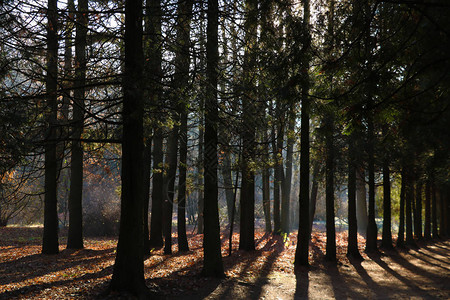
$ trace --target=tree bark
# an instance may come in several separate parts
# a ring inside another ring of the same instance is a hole
[[[334,120],[332,115],[330,112],[325,121],[326,125],[326,232],[327,236],[326,247],[326,259],[330,261],[336,261],[336,242],[335,223],[334,200],[334,146],[333,142],[334,124]]]
[[[180,156],[179,170],[178,193],[177,227],[179,251],[188,251],[189,249],[186,232],[186,196],[187,154],[187,146],[188,130],[187,126],[188,114],[188,96],[187,92],[188,88],[189,69],[190,59],[189,51],[190,47],[190,25],[192,12],[193,0],[180,1],[178,5],[177,44],[179,51],[176,52],[174,82],[176,94],[181,98],[178,102],[178,109],[180,116],[179,138]]]
[[[150,189],[151,167],[151,145],[152,141],[151,137],[147,137],[145,140],[143,154],[143,183],[144,207],[143,211],[144,227],[143,237],[144,243],[144,256],[149,255],[151,249],[149,237],[149,223],[150,219],[149,217],[150,195]]]
[[[272,137],[273,159],[275,163],[274,170],[274,203],[273,207],[274,229],[275,234],[279,234],[281,230],[280,198],[280,185],[284,176],[283,172],[282,163],[282,154],[283,144],[284,130],[283,126],[280,121],[278,128],[278,132],[276,132],[275,124],[272,128]],[[283,119],[280,115],[282,113],[278,103],[275,111],[276,115],[273,115],[274,118],[278,118]]]
[[[228,144],[225,148],[223,155],[224,155],[223,159],[222,168],[221,168],[224,185],[225,193],[227,208],[227,214],[229,223],[231,223],[231,216],[233,208],[234,195],[233,190],[231,163],[231,154],[229,149],[228,148]]]
[[[198,192],[198,205],[197,228],[197,234],[204,234],[204,214],[203,216],[204,208],[204,192],[199,187]],[[204,173],[204,164],[203,160],[204,154],[204,146],[202,142],[200,142],[198,148],[199,146],[198,153],[198,169],[199,173]],[[204,119],[203,112],[200,112],[201,116],[200,115],[199,141],[204,141]],[[204,186],[204,179],[199,176],[198,179],[198,186]],[[201,99],[200,105],[203,109],[204,103]]]
[[[125,68],[122,82],[124,95],[122,116],[123,120],[122,165],[122,189],[120,229],[113,275],[110,286],[111,291],[128,292],[141,298],[148,297],[148,290],[145,284],[143,259],[144,249],[143,233],[144,227],[143,210],[144,206],[143,185],[143,152],[144,148],[143,139],[143,88],[142,84],[144,60],[142,42],[142,1],[125,0]]]
[[[415,211],[416,211],[414,220],[415,222],[415,231],[414,229],[415,237],[419,240],[423,239],[422,224],[422,182],[420,179],[416,182],[415,197]]]
[[[299,222],[298,241],[296,250],[294,263],[295,267],[310,265],[308,260],[309,252],[310,231],[309,210],[309,188],[310,166],[310,147],[309,142],[310,128],[309,124],[310,120],[310,105],[309,90],[310,86],[309,77],[309,64],[310,66],[309,50],[311,42],[310,29],[310,0],[303,0],[304,11],[303,24],[303,28],[306,34],[304,42],[305,52],[302,60],[301,71],[303,75],[302,82],[302,97],[301,120],[301,130],[300,137],[301,141],[300,160],[300,181],[299,204]]]
[[[368,221],[367,208],[366,187],[365,174],[365,170],[361,167],[357,168],[356,183],[356,207],[358,227],[358,232],[365,236],[367,233]]]
[[[178,197],[177,204],[178,202],[177,219],[178,245],[179,251],[188,251],[189,249],[186,231],[186,186],[187,168],[186,170],[187,162],[187,111],[181,115],[180,136],[180,159],[179,170]]]
[[[425,215],[424,234],[424,238],[428,240],[432,239],[431,238],[431,185],[430,180],[426,180],[425,191]]]
[[[199,102],[200,109],[199,114],[199,124],[198,128],[199,132],[198,160],[197,162],[198,174],[204,174],[204,149],[205,145],[203,144],[204,138],[205,112],[204,112],[206,92],[206,87],[203,87],[202,90],[204,97],[200,97]],[[198,189],[198,209],[197,226],[197,230],[198,234],[204,234],[204,193],[200,186],[204,186],[204,179],[199,175],[197,179]],[[201,53],[205,53],[205,40],[204,30],[200,30],[199,36],[200,35],[199,47]],[[206,65],[205,59],[205,55],[200,55],[200,65],[202,68]],[[201,28],[205,28],[204,21],[204,13],[202,12],[202,17],[200,20],[200,24]],[[203,11],[204,11],[204,1],[200,4]]]
[[[245,38],[247,46],[244,54],[243,77],[242,110],[243,119],[242,122],[242,160],[241,164],[242,170],[240,209],[240,232],[239,249],[249,251],[255,250],[254,232],[255,206],[255,192],[254,171],[251,165],[255,158],[255,133],[256,119],[254,81],[253,75],[255,64],[254,54],[250,50],[256,48],[257,21],[258,11],[257,13],[258,0],[245,0],[245,10],[247,17],[244,22]]]
[[[58,231],[57,198],[57,155],[55,138],[57,117],[57,75],[58,43],[57,32],[58,28],[57,19],[57,0],[48,0],[48,6],[47,17],[48,21],[47,32],[47,64],[46,87],[47,96],[46,107],[46,117],[47,131],[45,135],[45,172],[44,186],[45,192],[44,197],[44,225],[42,251],[43,254],[56,254],[59,252]]]
[[[439,194],[439,198],[440,218],[440,222],[439,227],[440,237],[442,238],[446,236],[446,223],[445,225],[446,219],[446,214],[445,197],[445,193],[444,189],[442,185],[440,185]]]
[[[271,216],[270,199],[270,173],[269,169],[267,165],[265,165],[262,174],[263,201],[263,207],[265,219],[265,231],[268,233],[272,232]],[[268,143],[264,143],[264,161],[268,163],[269,157],[269,148]],[[263,137],[264,141],[267,141],[267,132],[265,129]]]
[[[409,246],[414,246],[413,227],[412,215],[413,211],[412,204],[414,200],[414,188],[413,180],[411,172],[411,168],[408,166],[405,171],[406,186],[405,187],[405,206],[406,212],[405,210],[406,218],[406,244]]]
[[[150,248],[159,248],[163,246],[162,223],[162,213],[163,215],[162,207],[164,190],[163,187],[163,174],[164,170],[163,163],[163,135],[162,128],[156,127],[154,132],[153,143],[153,170],[152,193],[151,221],[150,228],[150,237],[149,244]]]
[[[86,79],[86,57],[87,37],[88,15],[88,0],[79,0],[76,18],[75,57],[75,76],[73,108],[73,119],[72,136],[73,138],[71,150],[71,175],[69,201],[69,227],[67,248],[75,249],[79,249],[83,248],[83,232],[82,209],[83,173],[83,149],[81,141],[80,141],[84,126],[84,111],[85,107],[84,103]]]
[[[205,130],[204,143],[205,147],[204,156],[204,226],[204,238],[203,242],[204,256],[204,263],[202,272],[204,276],[219,277],[224,277],[224,272],[221,253],[220,233],[218,203],[218,192],[217,169],[218,162],[217,149],[218,137],[217,128],[218,112],[217,93],[218,75],[217,71],[219,55],[218,50],[218,17],[219,11],[218,0],[208,0],[207,17],[207,43],[206,47],[207,57],[207,81],[208,85],[205,104]]]
[[[398,237],[396,245],[398,247],[404,247],[405,241],[405,211],[405,202],[406,176],[404,167],[403,165],[401,174],[402,180],[401,184],[400,203],[399,224],[399,226]]]
[[[167,144],[167,151],[165,157],[165,161],[169,167],[165,176],[164,175],[163,202],[163,224],[164,246],[164,254],[172,254],[172,230],[173,208],[173,204],[175,191],[174,190],[176,178],[176,173],[178,161],[178,138],[179,126],[175,124],[169,134]],[[173,114],[174,122],[178,123],[178,119],[175,113]],[[174,98],[172,104],[175,104]]]
[[[319,178],[320,166],[318,160],[314,160],[313,165],[312,182],[311,189],[310,204],[309,208],[310,228],[310,233],[312,232],[313,224],[315,215],[317,200],[319,184]]]
[[[431,186],[431,203],[432,201],[431,209],[431,215],[432,221],[431,219],[432,227],[432,235],[433,239],[439,238],[437,220],[437,190],[436,185],[433,178]]]
[[[370,99],[369,106],[368,118],[367,141],[368,167],[369,192],[368,211],[368,221],[366,241],[366,246],[365,251],[370,253],[378,251],[377,240],[377,233],[378,235],[377,225],[375,219],[375,169],[374,146],[375,141],[374,132],[374,125],[372,107],[372,99]]]
[[[358,246],[358,236],[357,238],[358,227],[356,215],[356,164],[355,133],[351,133],[349,139],[348,152],[348,164],[349,168],[348,179],[348,237],[347,256],[360,260],[362,257],[359,251]]]
[[[391,194],[390,175],[389,158],[389,154],[385,154],[383,162],[383,219],[382,242],[382,247],[386,249],[392,249],[393,247],[391,225]]]
[[[161,4],[160,0],[146,0],[145,28],[146,32],[146,43],[145,47],[146,53],[146,72],[145,76],[148,89],[148,103],[154,107],[150,108],[153,128],[153,159],[152,172],[153,176],[152,183],[150,231],[150,237],[146,251],[152,248],[158,248],[163,247],[162,226],[163,181],[163,130],[157,120],[161,117],[159,112],[162,108],[162,91],[161,86],[162,74],[161,63],[162,59],[161,48],[162,43],[160,34],[161,32]]]
[[[293,157],[293,150],[295,141],[294,136],[295,124],[295,120],[296,116],[293,103],[291,105],[288,115],[287,145],[286,157],[285,174],[283,183],[282,187],[281,220],[281,231],[289,236],[290,228],[290,223],[289,219],[290,209],[290,199],[292,179]]]

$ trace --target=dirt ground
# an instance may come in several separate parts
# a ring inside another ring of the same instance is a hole
[[[237,280],[226,280],[222,282],[211,292],[203,298],[208,299],[450,299],[450,241],[447,240],[428,245],[424,247],[401,252],[391,251],[383,255],[374,255],[363,261],[348,261],[340,264],[326,263],[301,270],[297,275],[275,271],[258,278],[253,283],[248,283]]]
[[[296,244],[295,233],[291,234],[290,239],[283,241],[279,236],[269,235],[259,232],[256,237],[257,250],[251,253],[234,250],[233,256],[227,256],[227,241],[225,235],[223,241],[223,257],[226,279],[220,280],[200,277],[202,265],[201,235],[193,234],[188,237],[191,251],[179,254],[174,246],[174,255],[164,255],[161,250],[156,250],[144,262],[147,284],[158,299],[450,299],[450,240],[437,240],[427,243],[421,242],[417,248],[391,251],[369,256],[363,252],[364,261],[349,260],[345,257],[346,247],[346,233],[338,233],[337,240],[338,263],[328,263],[324,261],[325,234],[313,232],[310,255],[311,266],[300,270],[295,274],[292,262],[294,257]],[[111,279],[117,240],[104,238],[86,239],[85,249],[76,251],[64,249],[64,231],[61,238],[61,253],[55,256],[40,254],[41,228],[8,228],[0,228],[0,299],[127,299],[132,298],[125,295],[106,294],[108,284]],[[364,247],[364,239],[359,237],[360,252]],[[237,249],[237,235],[234,239],[234,249]]]

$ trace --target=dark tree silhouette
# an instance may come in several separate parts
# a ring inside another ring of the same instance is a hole
[[[125,47],[125,66],[122,85],[124,96],[122,116],[123,122],[122,163],[122,185],[120,231],[113,274],[110,286],[111,291],[128,292],[141,298],[148,296],[148,290],[145,284],[143,259],[144,253],[144,241],[143,237],[144,227],[144,189],[142,177],[143,173],[143,152],[144,148],[143,139],[143,70],[144,62],[142,38],[143,34],[142,21],[142,1],[136,1],[126,0],[125,5],[125,33],[124,37]]]
[[[58,29],[57,18],[57,0],[48,0],[48,4],[47,17],[48,21],[47,28],[47,64],[46,87],[47,98],[46,105],[46,124],[47,126],[45,134],[45,175],[44,226],[42,252],[44,254],[56,254],[59,252],[58,231],[57,198],[57,158],[56,143],[57,109],[57,98],[58,72],[57,68],[58,64],[58,40],[57,33]]]
[[[75,58],[75,71],[73,117],[73,121],[71,157],[71,177],[69,200],[69,231],[68,235],[67,248],[78,249],[83,248],[82,194],[83,188],[83,148],[80,140],[84,125],[84,106],[86,78],[86,55],[88,20],[88,0],[79,0],[76,16]]]
[[[203,213],[204,217],[204,238],[203,242],[204,256],[203,275],[215,277],[224,277],[224,272],[221,253],[220,233],[218,207],[218,195],[217,166],[218,162],[217,149],[218,138],[217,133],[218,106],[217,101],[217,92],[218,76],[217,69],[219,60],[218,45],[218,26],[219,8],[217,0],[208,0],[207,17],[208,22],[207,27],[207,42],[206,46],[207,56],[207,81],[208,87],[205,102],[204,164],[204,209]]]

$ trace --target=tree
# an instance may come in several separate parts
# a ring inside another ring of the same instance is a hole
[[[164,171],[163,164],[163,133],[162,124],[158,121],[161,116],[162,104],[161,82],[162,78],[161,61],[161,49],[162,45],[161,36],[161,4],[160,0],[146,0],[146,16],[145,14],[147,38],[146,53],[148,60],[146,65],[147,69],[145,74],[148,85],[150,89],[148,97],[150,97],[152,108],[151,112],[153,129],[153,159],[152,200],[150,233],[149,248],[163,246],[162,227],[163,180],[163,175]]]
[[[177,105],[177,100],[173,98],[173,94],[171,98],[172,112],[172,119],[174,123],[169,133],[167,140],[167,150],[165,154],[165,162],[167,165],[167,171],[163,179],[164,183],[163,196],[163,224],[164,246],[164,254],[172,254],[172,222],[174,194],[175,194],[174,187],[175,189],[176,172],[178,160],[178,147],[179,117],[175,110]]]
[[[388,151],[386,151],[383,157],[383,217],[382,240],[382,247],[386,249],[393,249],[392,243],[391,220],[391,192],[390,173],[390,169],[389,160],[390,156]],[[382,132],[386,133],[386,129]]]
[[[164,245],[164,252],[169,255],[172,251],[171,248],[172,242],[171,238],[172,230],[172,219],[176,173],[178,161],[178,149],[180,146],[179,181],[178,185],[181,189],[177,192],[182,203],[178,203],[179,213],[182,220],[178,219],[179,229],[184,232],[179,238],[183,249],[187,249],[187,241],[184,224],[186,219],[181,215],[185,215],[185,211],[184,206],[186,190],[186,173],[187,137],[187,108],[188,104],[187,99],[188,95],[187,90],[188,85],[189,63],[189,43],[190,23],[193,1],[180,1],[178,4],[177,34],[175,45],[175,68],[172,85],[172,90],[170,95],[171,117],[173,124],[168,137],[166,159],[168,166],[167,174],[164,178],[164,185],[163,220],[164,224],[163,228],[165,244]]]
[[[47,98],[46,107],[46,116],[47,130],[45,136],[45,191],[44,226],[42,250],[42,254],[56,254],[59,252],[58,231],[57,200],[57,168],[56,145],[57,99],[58,72],[57,67],[58,61],[58,41],[57,32],[58,28],[57,19],[57,0],[48,0],[47,19],[48,19],[47,30],[47,64],[46,87]]]
[[[439,238],[438,230],[437,217],[437,190],[435,180],[436,179],[432,178],[431,193],[431,214],[432,232],[432,236],[434,239]]]
[[[334,187],[335,165],[335,147],[334,142],[335,120],[334,112],[330,110],[335,108],[334,103],[330,103],[328,108],[324,114],[325,139],[326,155],[326,164],[325,168],[326,176],[326,227],[327,234],[326,253],[326,259],[330,261],[336,261],[336,244],[335,221],[335,210]],[[333,38],[334,34],[334,15],[335,5],[334,0],[330,0],[328,4],[329,6],[327,36],[328,40],[327,42],[331,44],[329,53],[326,53],[331,56],[335,47]],[[333,76],[330,76],[330,90],[333,90]]]
[[[293,153],[294,147],[295,123],[296,115],[295,108],[292,98],[291,101],[288,114],[287,142],[285,174],[284,179],[282,186],[281,218],[281,230],[283,233],[288,235],[290,231],[289,212],[290,214],[290,198],[292,181]]]
[[[124,96],[122,116],[123,124],[122,163],[122,185],[120,229],[113,275],[110,286],[111,291],[128,292],[142,298],[149,295],[145,283],[143,262],[144,248],[143,232],[144,228],[144,189],[142,177],[143,173],[143,152],[144,148],[143,139],[143,71],[144,61],[142,39],[143,34],[142,21],[142,1],[134,1],[126,0],[125,5],[125,32],[124,36],[125,48],[125,67],[123,77],[123,92]]]
[[[368,164],[369,194],[369,199],[368,206],[369,204],[368,223],[366,241],[366,245],[365,252],[377,252],[377,226],[375,220],[375,168],[374,145],[375,140],[374,133],[374,124],[372,106],[372,99],[369,99],[368,109],[371,110],[368,114],[367,143]]]
[[[405,241],[405,236],[404,238],[405,232],[405,204],[406,184],[405,167],[403,163],[401,174],[401,182],[400,203],[399,224],[399,228],[397,241],[396,246],[399,247],[404,247]]]
[[[424,237],[427,241],[431,239],[431,185],[429,180],[426,181],[425,190],[425,214],[424,233]]]
[[[179,251],[189,251],[186,233],[186,220],[185,216],[186,208],[186,177],[187,155],[187,141],[188,137],[187,132],[188,110],[188,85],[189,65],[190,59],[189,55],[190,41],[190,24],[192,12],[193,0],[179,2],[178,15],[177,40],[177,51],[176,56],[174,81],[176,94],[182,97],[178,102],[178,108],[180,116],[179,141],[180,161],[179,165],[178,200],[178,214],[177,223],[178,235]]]
[[[205,100],[205,122],[204,145],[204,209],[203,213],[204,219],[204,237],[203,241],[204,257],[204,263],[202,272],[204,276],[224,277],[224,273],[221,253],[220,232],[218,206],[218,191],[217,168],[218,163],[217,150],[217,143],[218,139],[217,128],[218,111],[217,96],[218,73],[217,68],[219,60],[218,45],[218,23],[219,9],[217,0],[208,0],[207,15],[207,42],[206,46],[207,60],[207,81],[208,87]]]
[[[245,48],[243,70],[242,114],[243,118],[242,123],[242,159],[241,163],[242,173],[240,201],[240,232],[239,249],[249,251],[255,250],[254,236],[255,184],[254,167],[251,166],[255,159],[255,149],[256,103],[255,84],[254,79],[255,57],[251,50],[256,47],[257,22],[258,14],[258,0],[245,0],[245,6],[246,18],[244,23],[245,37]]]
[[[413,235],[412,208],[412,204],[414,200],[414,184],[412,179],[411,168],[410,166],[405,165],[406,168],[405,173],[405,206],[406,212],[405,210],[406,218],[406,244],[409,246],[414,246],[415,244]]]
[[[326,229],[327,233],[326,254],[326,259],[332,261],[336,261],[336,236],[335,232],[334,193],[334,144],[333,146],[334,119],[333,114],[329,112],[327,116],[325,121],[326,131]]]
[[[358,228],[356,216],[356,164],[355,133],[351,132],[348,138],[348,187],[347,185],[348,193],[348,235],[347,256],[356,259],[362,259],[360,252],[359,254],[357,235],[357,230]]]
[[[296,250],[294,263],[296,267],[309,265],[308,259],[309,255],[310,228],[309,215],[309,188],[310,166],[310,153],[309,138],[310,132],[309,128],[310,116],[310,105],[311,99],[309,96],[309,87],[310,89],[309,74],[311,37],[310,28],[310,0],[302,0],[304,12],[302,25],[304,30],[303,51],[304,56],[301,61],[301,74],[303,74],[301,92],[302,97],[301,120],[301,131],[300,170],[299,213],[299,221],[298,242]]]
[[[74,89],[72,137],[71,158],[71,175],[69,201],[69,230],[68,235],[67,248],[76,249],[83,249],[82,193],[83,189],[83,149],[81,141],[81,137],[84,126],[84,113],[85,107],[84,103],[86,79],[86,51],[88,23],[88,0],[79,0],[76,18],[75,56],[75,80]]]
[[[272,132],[271,139],[272,139],[273,159],[275,164],[274,169],[274,201],[273,208],[274,230],[275,234],[279,234],[281,230],[280,197],[280,187],[284,177],[284,173],[282,165],[282,152],[283,146],[284,126],[280,122],[276,126],[274,121],[271,132]],[[281,106],[280,102],[276,102],[276,107],[273,111],[273,117],[274,119],[278,118],[283,119],[282,113]]]
[[[415,192],[415,209],[414,220],[415,224],[414,233],[416,239],[420,240],[423,238],[422,227],[422,189],[422,181],[423,180],[419,179],[416,181]]]

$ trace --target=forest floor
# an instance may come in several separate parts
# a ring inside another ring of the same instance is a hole
[[[450,240],[435,240],[429,243],[419,243],[419,248],[387,251],[369,257],[364,251],[364,237],[359,237],[359,245],[364,261],[354,261],[346,258],[346,232],[337,233],[337,248],[338,264],[325,262],[324,257],[326,236],[324,232],[313,232],[310,255],[311,266],[300,270],[295,274],[293,265],[296,243],[296,233],[291,234],[288,240],[283,241],[281,237],[257,232],[255,237],[257,250],[249,253],[237,250],[238,234],[233,237],[234,252],[229,258],[227,234],[223,234],[223,260],[227,279],[220,280],[201,277],[202,259],[202,235],[189,234],[190,251],[182,254],[177,251],[175,234],[173,255],[164,255],[161,250],[155,250],[145,261],[145,274],[148,287],[161,299],[450,299]],[[0,227],[0,299],[129,299],[126,295],[105,295],[112,274],[117,240],[109,238],[86,238],[84,250],[65,250],[66,235],[62,230],[60,240],[60,255],[41,255],[41,228],[31,227]]]

